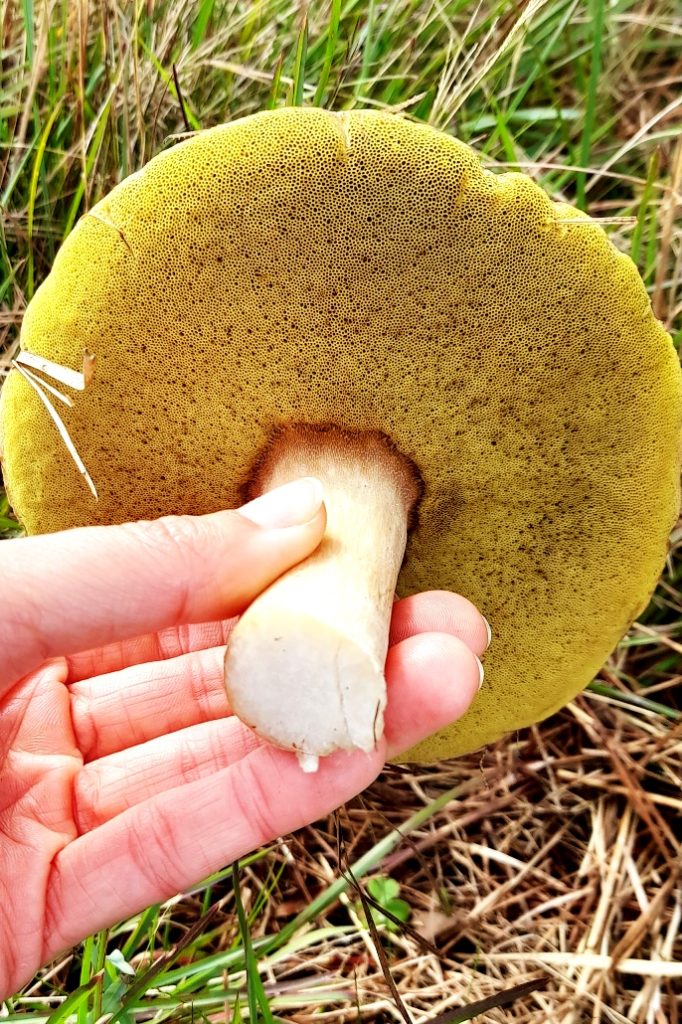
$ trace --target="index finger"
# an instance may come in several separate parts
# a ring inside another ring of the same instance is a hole
[[[321,486],[316,480],[304,479],[276,489],[237,511],[218,512],[198,517],[181,516],[118,526],[88,527],[57,534],[10,541],[0,547],[0,577],[12,598],[0,624],[0,694],[46,658],[81,651],[179,624],[228,618],[235,615],[280,574],[311,552],[321,539],[325,523]]]

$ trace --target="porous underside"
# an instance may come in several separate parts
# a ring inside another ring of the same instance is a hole
[[[376,113],[333,114],[301,109],[268,112],[202,133],[164,153],[112,192],[73,231],[24,317],[23,346],[79,370],[85,348],[96,355],[95,380],[62,417],[100,493],[96,503],[68,457],[40,400],[14,371],[7,382],[3,405],[7,477],[16,509],[30,532],[234,506],[273,429],[291,420],[383,431],[416,463],[427,485],[399,583],[402,593],[435,588],[459,590],[481,607],[495,631],[483,689],[466,718],[411,751],[414,759],[431,760],[470,749],[549,714],[586,684],[644,603],[655,582],[678,505],[680,372],[670,339],[653,317],[648,298],[631,260],[615,251],[602,230],[565,205],[555,205],[526,176],[487,174],[469,148],[427,127]]]

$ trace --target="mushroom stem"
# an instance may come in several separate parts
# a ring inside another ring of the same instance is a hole
[[[263,737],[279,747],[296,751],[304,771],[316,771],[319,757],[340,749],[372,750],[382,733],[386,693],[384,670],[393,598],[406,544],[410,515],[421,492],[421,481],[416,468],[381,435],[300,426],[279,433],[259,465],[250,493],[256,494],[301,476],[317,476],[324,484],[327,521],[325,536],[316,552],[269,587],[245,612],[230,637],[225,664],[225,684],[233,712]]]

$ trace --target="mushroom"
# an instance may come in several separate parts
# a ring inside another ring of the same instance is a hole
[[[494,626],[495,640],[486,660],[486,682],[466,717],[406,753],[402,760],[426,762],[472,750],[553,713],[587,684],[648,599],[665,558],[668,534],[678,510],[682,375],[670,338],[655,318],[634,265],[587,216],[550,198],[527,176],[485,172],[469,147],[429,127],[380,113],[285,109],[262,113],[197,134],[160,155],[113,190],[74,229],[24,316],[21,349],[40,359],[79,371],[85,351],[96,360],[87,385],[60,414],[68,435],[98,489],[96,499],[77,470],[31,378],[13,369],[1,394],[5,477],[14,507],[29,532],[223,508],[299,475],[317,475],[325,486],[329,528],[318,551],[258,598],[236,626],[226,654],[227,688],[236,713],[271,741],[296,751],[307,768],[335,748],[370,748],[381,731],[385,694],[383,670],[393,596],[437,588],[460,591],[478,605]]]

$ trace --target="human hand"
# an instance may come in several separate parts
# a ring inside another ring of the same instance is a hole
[[[234,512],[83,529],[0,544],[0,573],[6,598],[0,636],[0,999],[24,985],[40,966],[87,935],[169,897],[266,842],[318,818],[364,789],[389,759],[461,715],[479,687],[479,655],[487,644],[485,621],[466,599],[441,592],[417,595],[395,603],[386,668],[388,696],[384,736],[373,753],[339,753],[324,759],[317,774],[303,774],[294,755],[264,743],[230,714],[222,681],[224,648],[234,617],[279,574],[314,551],[324,531],[325,515],[314,487],[307,481],[286,485]]]

